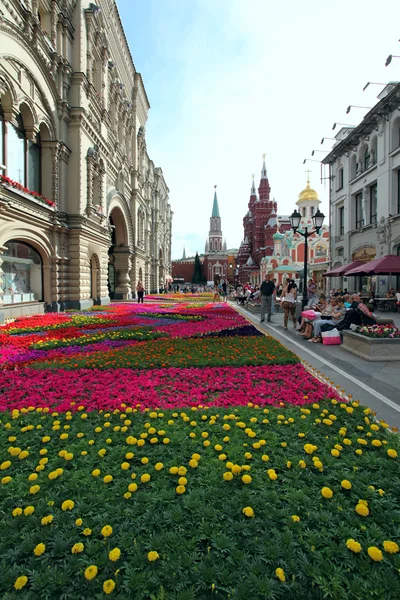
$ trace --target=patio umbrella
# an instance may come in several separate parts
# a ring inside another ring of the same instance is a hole
[[[352,269],[346,273],[347,276],[360,275],[368,276],[369,275],[385,275],[400,274],[400,256],[392,255],[387,255],[360,265]]]
[[[364,264],[360,261],[355,261],[347,265],[342,265],[324,273],[323,276],[338,277],[345,275],[343,274],[349,275],[349,271],[355,268]]]

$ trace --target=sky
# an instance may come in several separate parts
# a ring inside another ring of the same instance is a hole
[[[400,58],[395,58],[387,68],[384,62],[389,54],[400,55],[400,0],[386,0],[380,5],[374,0],[278,0],[117,0],[118,7],[136,69],[142,74],[151,107],[146,128],[147,149],[156,166],[161,166],[170,191],[169,198],[173,212],[172,259],[181,258],[184,245],[188,256],[202,252],[208,234],[214,191],[216,185],[223,232],[228,248],[238,248],[243,237],[243,217],[247,211],[253,173],[258,188],[264,152],[272,196],[278,201],[278,214],[291,214],[296,207],[295,203],[307,180],[306,169],[310,169],[311,186],[320,194],[322,212],[328,216],[329,186],[319,164],[325,153],[317,152],[311,157],[312,150],[329,150],[334,142],[321,138],[334,137],[339,128],[332,132],[333,122],[358,125],[368,109],[352,108],[350,114],[346,114],[347,105],[373,107],[383,86],[370,85],[364,93],[363,88],[367,81],[381,83],[400,80]]]

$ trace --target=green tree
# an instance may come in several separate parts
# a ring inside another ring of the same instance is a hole
[[[194,265],[194,272],[192,278],[192,283],[195,284],[199,284],[204,282],[205,281],[202,270],[202,267],[198,253],[196,252],[195,260]]]

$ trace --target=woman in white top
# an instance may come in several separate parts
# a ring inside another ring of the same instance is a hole
[[[287,329],[289,313],[295,328],[297,324],[295,316],[295,310],[297,294],[297,287],[293,279],[289,279],[286,284],[282,292],[282,296],[283,300],[282,302],[282,306],[284,310],[284,328]]]

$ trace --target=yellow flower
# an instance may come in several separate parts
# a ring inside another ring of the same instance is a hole
[[[12,481],[12,477],[8,476],[1,478],[1,484],[5,485],[6,484],[7,484]]]
[[[250,507],[244,507],[242,511],[245,516],[248,517],[254,517],[254,510]]]
[[[305,469],[307,465],[306,464],[304,460],[300,460],[298,464],[299,464],[300,468]]]
[[[252,480],[252,477],[249,475],[246,474],[242,476],[242,482],[245,484],[250,484]]]
[[[22,451],[18,456],[18,459],[22,460],[28,457],[29,455],[30,454],[26,451]]]
[[[121,552],[119,548],[113,548],[109,553],[109,560],[115,562],[120,558]]]
[[[4,461],[0,466],[0,470],[5,470],[11,466],[11,461],[7,460],[8,461]]]
[[[387,451],[387,455],[391,458],[397,458],[398,454],[396,450],[394,449],[389,448]]]
[[[270,469],[267,471],[268,477],[269,475],[270,480],[274,481],[275,480],[279,477],[278,476],[275,471],[274,469]]]
[[[113,480],[113,476],[111,475],[107,475],[103,478],[103,482],[107,484],[108,483],[112,482]]]
[[[70,500],[67,500],[63,502],[61,507],[63,511],[70,510],[72,510],[74,507],[74,502]]]
[[[160,557],[157,551],[150,551],[147,556],[148,560],[148,561],[153,562],[159,559]]]
[[[108,525],[106,525],[102,528],[101,533],[104,536],[102,537],[107,537],[111,536],[111,535],[113,531],[112,527]]]
[[[148,464],[149,460],[147,457],[143,457],[141,460],[141,463],[145,465],[146,464]]]
[[[178,474],[181,476],[185,476],[187,472],[187,471],[186,467],[182,466],[181,465],[178,469]]]
[[[242,469],[240,466],[241,465],[234,464],[231,468],[232,473],[235,475],[237,475],[241,473]]]
[[[390,541],[384,541],[383,544],[384,549],[386,553],[392,554],[396,553],[399,551],[399,547],[397,543]]]
[[[233,479],[233,473],[230,471],[228,471],[223,474],[223,478],[225,481],[229,481]]]
[[[374,439],[374,441],[373,439],[371,443],[372,445],[372,446],[376,447],[380,447],[382,446],[382,442],[380,440],[376,439]]]
[[[333,492],[330,488],[326,487],[324,487],[321,489],[321,493],[324,498],[328,499],[332,498],[333,494]]]
[[[361,516],[367,516],[369,515],[369,511],[368,507],[363,504],[359,503],[358,503],[355,509],[358,515],[359,514]]]
[[[121,465],[121,469],[124,470],[128,470],[130,468],[130,464],[127,462],[123,462]]]
[[[142,483],[146,483],[150,481],[151,477],[149,474],[145,473],[141,475],[141,479],[140,477]]]
[[[161,462],[157,462],[159,463],[156,463],[154,467],[156,471],[160,471],[164,468],[164,464]]]
[[[45,551],[45,546],[43,543],[39,543],[34,549],[34,554],[37,556],[41,556]]]
[[[98,570],[97,566],[93,565],[92,565],[88,567],[87,567],[84,573],[85,578],[88,580],[92,580],[97,575],[98,571]]]
[[[291,517],[294,523],[295,522],[300,522],[300,520],[301,520],[299,516],[295,515],[292,515]]]
[[[77,518],[79,519],[76,519],[75,523],[77,526],[81,526],[83,523],[83,522],[82,518]]]
[[[179,485],[176,487],[176,491],[178,495],[182,495],[186,490],[185,486],[181,485]]]
[[[106,580],[103,584],[103,590],[106,595],[111,594],[115,587],[115,583],[113,580],[109,579],[110,580]]]
[[[188,481],[187,480],[185,477],[180,477],[178,480],[178,484],[181,485],[186,486]]]
[[[101,474],[101,471],[98,469],[94,469],[92,472],[92,476],[97,477]]]
[[[361,545],[360,543],[355,541],[355,540],[351,538],[349,539],[348,539],[346,543],[346,547],[350,550],[355,553],[359,553],[362,549]]]
[[[368,546],[368,554],[373,561],[379,562],[383,560],[383,555],[380,549],[374,546],[370,546],[369,548]]]
[[[192,458],[189,462],[189,466],[192,468],[197,468],[199,463],[198,462],[198,461]]]
[[[169,471],[170,473],[171,474],[176,475],[174,474],[178,474],[178,467],[174,466],[172,467],[171,467]]]
[[[83,552],[84,548],[84,544],[80,542],[81,543],[78,543],[74,544],[71,550],[72,555],[73,554],[77,554]]]
[[[53,515],[47,515],[41,519],[41,523],[42,525],[46,525],[52,523],[53,519]]]
[[[22,510],[22,509],[18,507],[16,508],[12,511],[12,516],[16,517],[17,516],[21,515],[23,511]]]
[[[93,531],[89,528],[85,528],[82,533],[86,536],[90,536],[92,532]]]
[[[192,455],[192,459],[197,461],[198,462],[199,462],[201,458],[200,454],[196,453],[195,453]]]
[[[341,486],[343,489],[350,490],[352,487],[352,485],[350,481],[346,480],[342,480],[341,482]]]
[[[317,446],[315,446],[311,444],[305,444],[304,446],[304,450],[307,454],[311,455],[313,452],[317,450]]]
[[[35,486],[31,486],[29,491],[31,492],[29,493],[33,495],[39,492],[40,488],[40,486],[38,485],[33,485]]]
[[[24,509],[24,515],[27,516],[33,514],[33,513],[35,510],[36,509],[32,506],[29,506]]]
[[[136,483],[133,483],[129,484],[128,488],[129,492],[136,492],[138,488],[138,487]]]
[[[19,590],[23,588],[27,583],[28,582],[28,578],[25,576],[21,576],[19,577],[18,577],[14,584],[14,588],[17,590]]]
[[[275,571],[276,576],[281,582],[285,582],[286,580],[285,574],[283,570],[284,569],[278,568]]]

